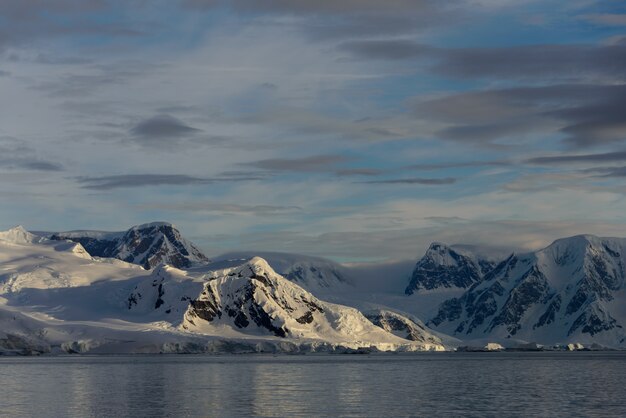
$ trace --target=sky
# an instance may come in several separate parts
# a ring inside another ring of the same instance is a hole
[[[285,251],[333,258],[339,261],[381,261],[419,257],[432,241],[521,250],[537,249],[560,237],[584,233],[626,237],[626,5],[621,1],[448,0],[3,0],[0,4],[0,230],[20,224],[31,230],[61,231],[79,229],[116,230],[151,221],[170,221],[210,256],[233,250]]]

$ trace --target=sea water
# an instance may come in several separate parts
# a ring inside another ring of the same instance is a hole
[[[263,416],[268,417],[331,416],[354,417],[453,416],[626,416],[626,352],[559,352],[501,353],[452,353],[337,355],[172,355],[25,357],[0,357],[0,416],[73,417],[223,417]]]

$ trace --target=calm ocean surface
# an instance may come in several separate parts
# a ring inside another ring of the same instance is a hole
[[[107,417],[252,416],[346,416],[391,417],[416,416],[626,416],[626,353],[612,352],[557,353],[432,353],[412,355],[315,355],[295,356],[247,355],[199,356],[194,355],[18,358],[0,358],[0,416],[75,417],[103,416]]]

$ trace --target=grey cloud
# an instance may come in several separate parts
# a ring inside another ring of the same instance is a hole
[[[230,182],[260,180],[260,177],[215,178],[206,178],[175,174],[129,174],[127,175],[120,175],[96,177],[77,177],[76,180],[81,186],[81,188],[95,190],[109,190],[123,188],[128,188],[154,186],[192,186],[213,184],[223,182]]]
[[[436,71],[453,76],[468,78],[483,77],[487,78],[524,79],[554,77],[561,79],[585,79],[591,77],[610,77],[623,80],[626,75],[626,47],[618,45],[532,45],[525,46],[498,48],[473,48],[445,50],[438,53],[439,61],[434,67]]]
[[[115,6],[119,6],[120,2],[104,0],[57,0],[53,1],[39,0],[21,0],[17,1],[0,1],[0,14],[3,18],[3,24],[0,28],[0,50],[3,46],[19,44],[29,41],[43,39],[48,40],[52,37],[83,35],[92,36],[104,35],[111,36],[134,36],[140,33],[137,29],[139,22],[111,22],[103,23],[99,18],[102,14],[112,10]],[[140,5],[140,2],[125,2],[124,5]]]
[[[609,26],[626,26],[626,14],[616,14],[606,13],[604,14],[589,14],[580,16],[580,19],[584,20],[591,23],[598,25]]]
[[[385,172],[383,170],[371,168],[353,168],[349,169],[336,170],[335,174],[340,177],[345,176],[376,176],[381,175]]]
[[[38,152],[23,142],[12,138],[0,138],[0,168],[12,170],[43,171],[52,172],[65,170],[63,165],[58,162],[43,159],[38,156]]]
[[[626,105],[626,84],[604,85],[567,84],[537,87],[522,87],[505,89],[477,91],[450,95],[445,97],[418,102],[415,106],[415,110],[417,118],[440,122],[449,125],[436,132],[439,138],[493,145],[499,139],[510,138],[518,144],[525,134],[535,133],[551,134],[560,132],[570,146],[585,147],[622,142],[626,139],[626,114],[622,110]]]
[[[24,160],[19,162],[21,167],[32,170],[41,171],[63,171],[63,166],[57,163],[48,161],[38,160]]]
[[[225,1],[219,0],[185,0],[183,4],[189,8],[207,10],[222,7],[228,7],[242,13],[299,16],[307,19],[298,21],[298,28],[314,38],[349,38],[357,36],[373,36],[391,34],[411,33],[437,25],[448,24],[461,14],[460,1],[406,0],[389,0],[384,2],[376,0],[282,0],[266,1],[244,0]]]
[[[355,41],[347,42],[340,45],[340,49],[350,52],[358,56],[377,59],[388,60],[398,60],[418,58],[424,57],[428,58],[433,51],[433,48],[426,45],[419,44],[409,40],[404,40],[383,40]]]
[[[242,164],[265,170],[302,172],[315,172],[326,171],[335,167],[337,164],[349,161],[349,158],[339,155],[318,155],[302,158],[294,158],[290,159],[284,158],[269,159],[245,163]]]
[[[288,231],[253,233],[235,237],[224,236],[206,237],[206,242],[209,247],[212,242],[244,242],[250,250],[277,251],[306,254],[330,258],[338,261],[387,260],[409,259],[414,261],[421,256],[432,242],[437,241],[453,244],[471,244],[480,246],[505,248],[510,250],[523,251],[536,250],[548,245],[556,239],[573,235],[589,233],[605,236],[626,235],[626,224],[617,222],[571,221],[514,221],[497,219],[492,221],[460,220],[451,227],[447,224],[438,224],[421,228],[388,229],[377,231],[349,231],[335,232],[316,235]],[[221,252],[237,248],[220,248]],[[410,274],[410,265],[406,274]]]
[[[374,0],[276,0],[261,2],[254,0],[235,0],[231,1],[217,0],[184,0],[184,4],[192,8],[208,9],[228,5],[240,10],[262,12],[309,14],[349,14],[362,12],[383,13],[417,13],[423,9],[436,6],[438,2],[426,0],[389,0],[382,2]]]
[[[83,64],[87,64],[92,62],[91,60],[86,58],[74,56],[60,56],[48,54],[39,53],[35,58],[35,62],[40,64],[55,65],[68,65]]]
[[[598,163],[607,162],[626,161],[626,151],[616,151],[614,152],[592,154],[568,155],[560,155],[536,157],[528,159],[524,162],[531,164],[544,165],[578,163]]]
[[[399,39],[395,40],[366,40],[344,43],[339,47],[359,58],[382,60],[423,60],[430,63],[432,72],[454,77],[465,78],[536,79],[557,78],[562,80],[573,79],[587,79],[591,77],[607,77],[623,80],[626,75],[626,46],[618,44],[610,45],[578,44],[554,44],[515,46],[488,48],[438,48],[421,44],[410,40]]]
[[[477,161],[457,162],[445,163],[423,164],[417,164],[405,167],[406,169],[419,170],[434,170],[456,168],[486,167],[496,167],[509,166],[515,163],[507,160],[493,160],[491,161]]]
[[[266,216],[285,215],[302,211],[302,208],[297,206],[258,205],[248,205],[206,202],[191,202],[193,203],[169,204],[157,204],[146,205],[146,208],[176,211],[186,211],[191,212],[214,213],[237,214],[260,216]]]
[[[58,163],[49,161],[42,160],[35,158],[14,158],[10,159],[0,158],[0,168],[19,170],[43,171],[52,172],[63,171],[64,169],[62,165]]]
[[[30,87],[34,90],[39,90],[45,92],[50,96],[55,97],[60,97],[83,98],[92,94],[99,89],[119,85],[123,85],[127,83],[129,78],[138,75],[138,72],[130,71],[120,70],[111,72],[103,71],[97,74],[66,74],[54,79],[41,82]]]
[[[457,179],[455,178],[448,177],[446,178],[408,178],[398,179],[378,180],[359,182],[366,184],[389,184],[426,185],[447,185],[456,183]]]
[[[612,178],[614,177],[619,178],[626,177],[626,166],[621,166],[619,167],[600,167],[583,170],[583,172],[590,173],[600,173],[595,177],[608,178]]]
[[[260,124],[287,129],[287,134],[303,136],[305,135],[333,136],[351,140],[370,141],[397,139],[411,135],[388,121],[368,118],[353,121],[335,116],[300,108],[276,107],[270,107],[234,120],[232,122]]]
[[[130,129],[130,132],[133,136],[148,139],[158,138],[156,139],[173,138],[192,135],[202,131],[187,125],[178,119],[172,116],[166,114],[162,114],[147,119],[140,122]]]
[[[0,77],[9,76],[11,75],[11,73],[7,71],[0,70]]]
[[[219,173],[219,177],[232,178],[237,178],[262,177],[266,176],[271,173],[266,172],[254,171],[230,170],[232,171],[226,171]]]
[[[503,186],[504,190],[517,193],[546,191],[558,189],[588,190],[592,188],[587,182],[590,176],[579,173],[540,173],[538,174],[530,174],[521,176]]]

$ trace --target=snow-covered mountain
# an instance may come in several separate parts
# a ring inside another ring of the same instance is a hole
[[[175,323],[177,317],[181,319],[180,328],[199,334],[243,339],[254,338],[277,338],[304,344],[317,344],[321,342],[335,346],[354,348],[365,347],[375,347],[382,350],[423,350],[442,349],[440,341],[419,341],[400,338],[373,324],[357,309],[321,301],[306,290],[275,272],[265,259],[255,257],[238,266],[215,271],[199,279],[189,278],[185,272],[159,269],[133,291],[128,300],[128,310],[140,309],[143,313],[160,312]]]
[[[461,296],[445,301],[440,307],[438,314],[428,322],[429,326],[462,339],[481,338],[485,337],[505,339],[513,338],[544,343],[570,342],[597,343],[613,346],[626,346],[626,283],[626,239],[602,238],[589,235],[582,235],[558,240],[544,249],[533,253],[510,256],[485,275],[481,281],[476,282]]]
[[[322,301],[304,289],[274,272],[265,260],[257,258],[214,271],[206,267],[183,270],[162,264],[151,270],[115,259],[90,256],[79,242],[50,240],[24,240],[18,229],[2,235],[5,239],[0,241],[0,352],[39,353],[89,352],[94,353],[188,352],[333,351],[375,347],[382,350],[407,351],[444,349],[441,344],[403,339],[371,323],[356,309]]]
[[[178,268],[187,268],[195,264],[208,262],[208,258],[195,246],[189,241],[185,239],[174,225],[166,222],[155,222],[146,224],[135,226],[124,232],[76,231],[52,233],[48,235],[51,240],[69,240],[80,243],[92,256],[114,258],[142,266],[148,270],[162,263],[165,263]]]
[[[433,243],[415,266],[410,281],[405,290],[406,295],[410,295],[421,290],[431,290],[445,288],[456,288],[465,289],[481,281],[484,275],[495,267],[496,262],[463,249],[450,246],[440,243]]]

